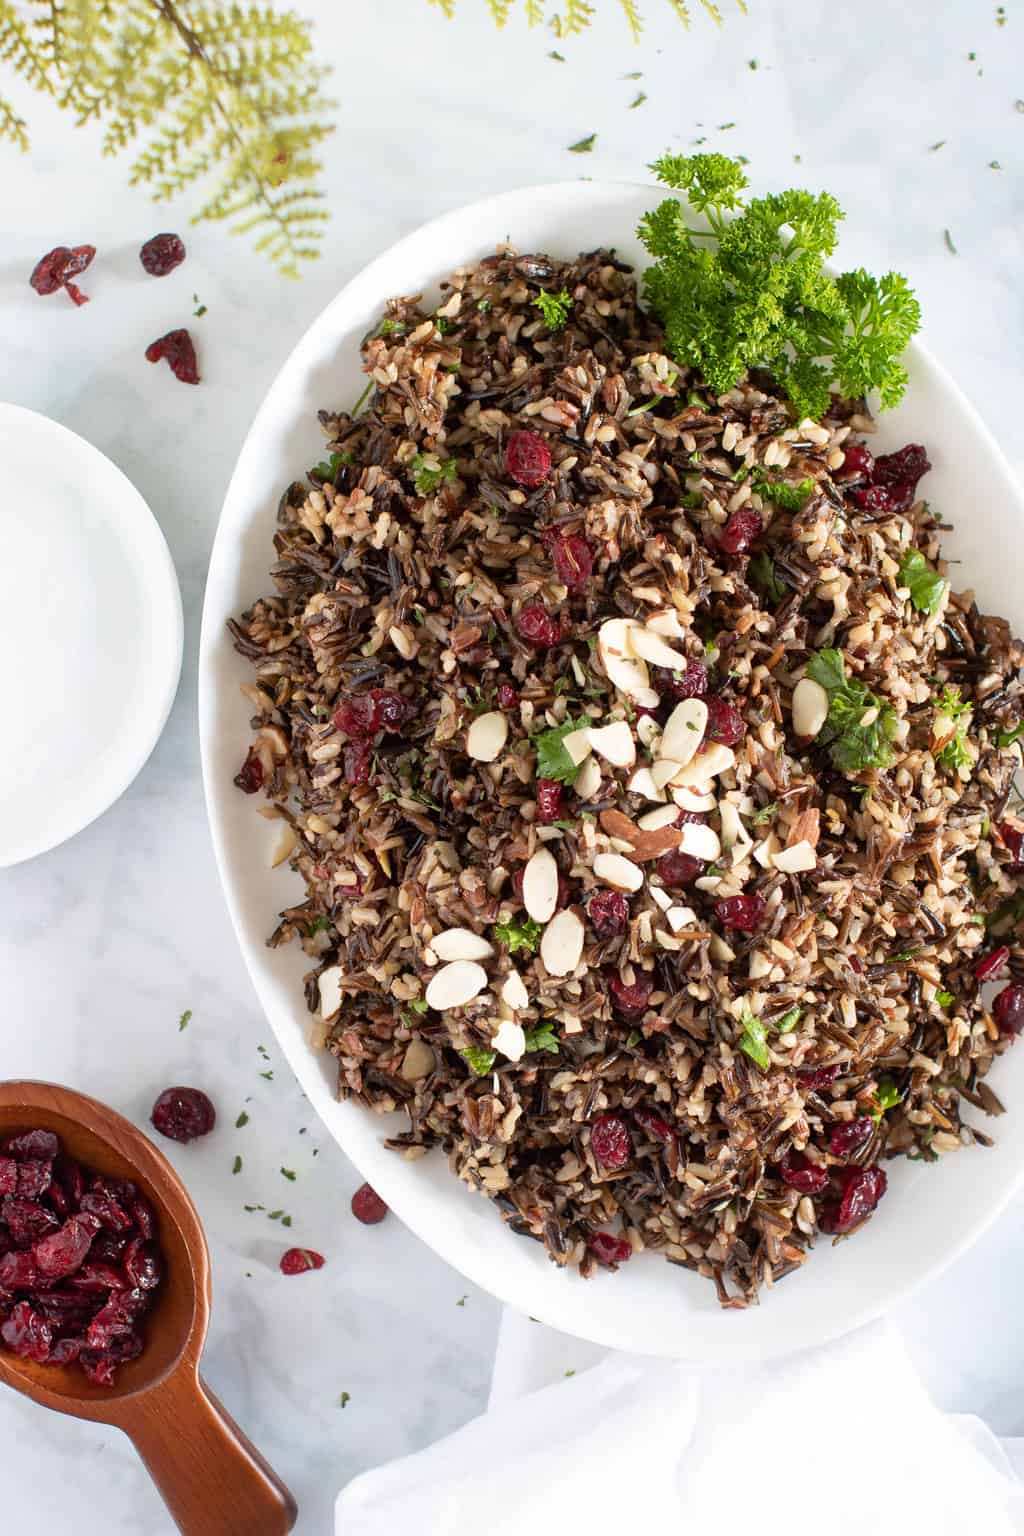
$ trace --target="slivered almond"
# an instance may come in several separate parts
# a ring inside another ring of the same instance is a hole
[[[622,812],[610,808],[602,811],[599,818],[602,829],[611,837],[622,839],[630,843],[634,842],[640,834],[636,824]]]
[[[640,704],[653,709],[657,707],[661,697],[650,686],[648,669],[645,662],[632,654],[630,643],[630,631],[635,622],[618,618],[605,621],[598,631],[598,651],[608,679],[615,687]]]
[[[668,785],[675,776],[682,771],[682,765],[675,761],[665,758],[660,758],[652,764],[650,772],[654,783],[659,789]]]
[[[327,1021],[340,1009],[342,997],[341,983],[343,974],[340,966],[333,966],[322,972],[318,980],[318,987],[321,1017]]]
[[[824,687],[811,677],[803,677],[797,684],[793,692],[791,708],[793,730],[799,737],[815,737],[824,725],[829,712],[829,696]]]
[[[449,962],[464,960],[483,960],[494,954],[494,947],[488,940],[466,928],[456,927],[439,933],[430,940],[430,948],[440,961]]]
[[[576,969],[582,954],[584,938],[584,925],[578,914],[569,908],[556,914],[544,930],[540,946],[540,957],[549,974],[555,976],[569,975]]]
[[[504,748],[508,734],[508,721],[504,712],[492,711],[481,715],[474,719],[468,729],[466,747],[469,756],[478,761],[487,763],[492,762],[498,757]]]
[[[671,646],[664,637],[648,628],[630,630],[629,641],[633,653],[653,665],[671,670],[684,670],[688,664],[688,659],[682,651]]]
[[[820,814],[818,809],[810,808],[799,813],[792,824],[787,839],[787,847],[791,847],[800,842],[806,840],[812,848],[816,848],[820,837]]]
[[[616,767],[631,767],[636,759],[636,749],[632,731],[626,721],[616,721],[604,727],[590,728],[588,734],[590,745],[597,754]]]
[[[664,791],[658,786],[653,777],[650,769],[644,767],[635,770],[627,782],[627,789],[632,793],[640,795],[649,800],[659,802],[664,801],[666,797]]]
[[[720,743],[709,743],[688,764],[683,782],[688,786],[706,785],[709,780],[733,767],[736,760],[734,750]]]
[[[491,1047],[512,1061],[518,1062],[526,1051],[526,1037],[522,1026],[510,1020],[503,1020],[491,1040]]]
[[[621,812],[609,809],[600,813],[600,825],[608,836],[622,840],[631,846],[634,859],[642,862],[659,857],[664,853],[678,847],[681,840],[681,827],[668,827],[652,832],[642,830]]]
[[[811,870],[817,867],[817,854],[809,841],[805,839],[775,854],[772,860],[774,868],[785,873],[797,873]]]
[[[589,728],[580,728],[569,733],[562,739],[562,744],[573,763],[578,766],[582,764],[593,750],[591,741]]]
[[[529,916],[536,922],[545,923],[551,919],[555,911],[558,893],[558,867],[552,854],[545,848],[539,848],[526,864],[523,879],[523,903]]]
[[[681,851],[695,858],[710,862],[716,860],[721,853],[721,843],[717,834],[710,826],[703,824],[685,823],[681,829],[682,836],[679,844]]]
[[[709,942],[708,951],[710,957],[718,964],[727,964],[736,958],[735,952],[730,946],[720,935],[713,933]]]
[[[602,773],[599,765],[595,758],[589,757],[584,761],[577,774],[573,784],[574,791],[580,798],[585,800],[590,798],[598,792],[602,781]]]
[[[286,861],[294,850],[299,841],[297,833],[290,824],[286,824],[282,829],[278,843],[271,860],[271,867],[276,868]]]
[[[672,788],[672,798],[675,804],[680,808],[699,813],[708,812],[714,809],[717,803],[715,796],[710,790],[700,789],[695,789],[685,785]]]
[[[659,886],[651,885],[649,888],[651,896],[655,902],[663,912],[667,912],[673,905],[671,897],[665,889]]]
[[[473,1000],[487,985],[487,974],[481,966],[473,961],[461,960],[444,965],[432,976],[425,993],[426,1000],[429,1006],[440,1011],[461,1007]]]
[[[642,886],[644,877],[642,871],[637,864],[619,854],[605,853],[596,855],[593,865],[594,875],[605,884],[617,890],[633,892]]]
[[[512,1009],[517,1010],[527,1007],[529,1003],[529,995],[526,987],[521,977],[517,971],[511,971],[503,982],[500,993],[502,1000]]]
[[[670,906],[666,912],[666,918],[673,934],[678,933],[681,929],[691,926],[697,926],[696,914],[691,908],[684,906]]]
[[[651,748],[660,736],[661,728],[655,716],[644,714],[638,719],[636,727],[637,735],[644,746]]]
[[[637,823],[638,828],[643,831],[656,831],[664,827],[675,825],[678,817],[678,808],[674,805],[664,805],[646,813],[638,818]]]
[[[674,760],[682,766],[688,765],[698,752],[707,727],[708,709],[705,702],[697,697],[681,701],[673,710],[663,731],[660,750],[661,757]]]
[[[650,612],[645,621],[645,628],[659,635],[665,636],[676,639],[685,639],[685,633],[679,621],[676,611],[670,608],[664,608]]]

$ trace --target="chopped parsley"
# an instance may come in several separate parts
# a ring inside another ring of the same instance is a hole
[[[777,575],[773,558],[766,552],[762,551],[749,561],[746,577],[748,583],[765,601],[774,606],[779,604],[787,595],[789,588]]]
[[[333,481],[341,467],[353,465],[354,460],[352,454],[347,452],[332,452],[327,461],[322,461],[313,467],[309,472],[310,479],[314,477],[323,482]]]
[[[331,919],[325,915],[320,914],[307,925],[307,935],[312,936],[319,932],[326,931],[331,925]]]
[[[537,753],[536,777],[564,783],[572,783],[578,772],[578,765],[574,763],[564,745],[564,740],[567,735],[588,724],[589,720],[577,721],[568,719],[561,725],[538,734],[532,739]]]
[[[351,1394],[347,1391],[342,1391],[339,1398],[338,1403],[340,1408],[344,1409],[351,1400]]]
[[[514,955],[521,949],[530,954],[535,953],[538,948],[543,926],[531,919],[527,918],[520,922],[516,921],[494,925],[492,932],[496,940],[507,947],[510,955]]]
[[[406,1005],[410,1012],[417,1014],[425,1014],[428,1010],[428,1004],[424,998],[410,1000]]]
[[[667,349],[678,361],[699,371],[716,395],[728,391],[749,367],[769,368],[801,417],[819,418],[827,404],[832,382],[848,397],[877,389],[884,407],[894,406],[904,394],[908,373],[899,358],[920,324],[920,307],[904,277],[892,271],[877,279],[861,268],[832,278],[825,265],[835,250],[842,210],[832,195],[793,189],[744,201],[748,179],[739,161],[715,152],[686,156],[666,152],[652,167],[660,182],[684,195],[685,204],[711,228],[691,228],[682,202],[669,197],[642,219],[637,234],[655,262],[645,275],[645,294],[666,329]]]
[[[592,152],[595,146],[597,136],[596,132],[579,140],[568,147],[569,152],[578,153],[587,153]]]
[[[428,462],[428,456],[418,453],[413,456],[410,464],[417,493],[422,496],[433,494],[444,484],[454,482],[457,472],[457,466],[455,458],[435,459],[435,465]]]
[[[562,62],[566,61],[564,56],[560,52],[553,50],[548,53],[547,57],[553,61]]]
[[[475,1047],[468,1047],[459,1052],[475,1074],[481,1077],[486,1075],[493,1067],[496,1057],[496,1051]]]
[[[772,481],[761,475],[755,475],[755,486],[762,498],[785,510],[797,512],[801,510],[815,489],[815,482],[809,477],[796,484],[784,481]]]
[[[833,763],[845,774],[887,766],[892,758],[892,744],[898,728],[898,719],[892,705],[874,694],[858,678],[847,678],[843,654],[836,649],[825,649],[810,658],[806,669],[807,675],[823,687],[829,698],[829,711],[825,723],[815,740],[829,748]]]
[[[526,1044],[525,1048],[527,1052],[542,1051],[558,1055],[562,1046],[550,1022],[544,1022],[536,1029],[525,1033]]]
[[[240,1129],[249,1123],[250,1118],[247,1112],[243,1110],[239,1115],[236,1121],[236,1128]]]
[[[241,1156],[236,1155],[232,1167],[232,1175],[238,1175],[242,1170],[243,1164]]]
[[[803,1009],[795,1005],[779,1018],[773,1026],[779,1034],[786,1034],[792,1031],[796,1026],[803,1014]]]
[[[531,303],[540,310],[546,327],[553,332],[562,330],[566,324],[574,301],[564,286],[559,293],[541,290]]]
[[[634,99],[629,105],[630,110],[635,109],[642,105],[648,99],[646,93],[639,90]]]
[[[751,815],[750,820],[752,825],[759,826],[774,819],[778,812],[779,807],[777,802],[772,802],[767,805],[760,808]]]
[[[407,328],[404,322],[389,316],[382,319],[378,328],[378,334],[381,336],[396,335],[400,336],[405,334]]]
[[[188,1026],[193,1016],[193,1011],[190,1009],[186,1009],[179,1018],[179,1032],[184,1031]]]
[[[1024,733],[1024,719],[1005,731],[997,731],[994,738],[996,747],[1003,749],[1019,740]]]
[[[950,230],[947,228],[943,230],[944,242],[949,252],[955,256],[959,254],[952,237]]]
[[[743,1032],[738,1043],[741,1050],[763,1070],[767,1070],[770,1064],[770,1059],[767,1044],[765,1023],[748,1009],[744,1008],[741,1021],[743,1026]]]
[[[940,1007],[947,1008],[951,1006],[955,1003],[955,995],[947,990],[941,990],[936,992],[934,1000]]]
[[[904,1096],[899,1089],[895,1081],[890,1077],[886,1076],[879,1079],[875,1093],[876,1107],[872,1112],[872,1118],[877,1125],[886,1112],[900,1103]]]
[[[935,755],[936,764],[956,772],[962,767],[973,768],[974,758],[967,745],[966,734],[969,722],[964,717],[969,714],[971,706],[962,700],[958,686],[946,684],[936,704],[937,715],[947,717],[954,725],[953,734]]]
[[[898,579],[900,585],[909,589],[911,602],[917,611],[930,615],[936,612],[948,587],[947,580],[938,574],[919,550],[909,547],[904,553],[899,566]]]
[[[208,311],[208,306],[199,301],[198,294],[193,293],[193,303],[197,306],[193,311],[194,317],[203,317]]]

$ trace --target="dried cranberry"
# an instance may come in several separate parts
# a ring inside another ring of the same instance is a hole
[[[1015,867],[1020,867],[1024,862],[1024,830],[1011,822],[1003,822],[996,825],[995,830],[1002,844],[1010,854],[1010,864]]]
[[[365,741],[352,741],[345,745],[343,752],[343,763],[345,782],[352,787],[357,787],[369,782],[371,776],[372,750]]]
[[[110,1191],[101,1187],[94,1187],[82,1197],[79,1208],[83,1212],[93,1215],[105,1230],[115,1233],[128,1233],[134,1225],[132,1218]]]
[[[498,685],[497,692],[497,702],[502,710],[511,710],[517,708],[519,701],[519,693],[511,684],[503,683]]]
[[[562,785],[557,781],[539,778],[536,782],[536,819],[539,824],[548,824],[558,820],[562,813]]]
[[[59,1143],[56,1134],[48,1130],[36,1129],[7,1138],[0,1149],[4,1155],[20,1160],[55,1160],[59,1151]]]
[[[641,1108],[636,1108],[633,1112],[633,1117],[636,1122],[647,1135],[664,1143],[669,1143],[673,1140],[674,1134],[672,1127],[663,1118],[648,1110]]]
[[[380,1223],[388,1213],[388,1206],[368,1183],[364,1183],[353,1195],[351,1203],[352,1212],[361,1223],[370,1225]]]
[[[12,1195],[18,1193],[19,1173],[19,1164],[12,1159],[0,1158],[0,1195]]]
[[[672,698],[679,701],[691,698],[703,698],[708,694],[709,680],[707,667],[701,662],[696,660],[690,661],[682,673],[670,673],[663,685],[663,690]]]
[[[834,1124],[829,1130],[829,1149],[832,1154],[839,1157],[851,1157],[870,1140],[874,1126],[871,1116],[862,1116],[851,1121]]]
[[[652,987],[650,982],[638,973],[633,985],[626,984],[617,972],[612,972],[608,978],[608,988],[614,1009],[625,1018],[639,1018],[646,1010]]]
[[[16,1193],[26,1198],[34,1199],[47,1192],[51,1187],[53,1165],[50,1160],[25,1160],[17,1165],[17,1184]],[[3,1191],[3,1180],[0,1176],[0,1191]]]
[[[515,620],[516,629],[522,638],[536,649],[541,650],[547,649],[557,644],[561,637],[561,629],[557,619],[549,613],[541,602],[535,601],[522,608]]]
[[[154,1105],[151,1116],[152,1123],[161,1134],[174,1141],[188,1143],[211,1132],[215,1126],[216,1116],[214,1105],[205,1093],[195,1088],[176,1086],[161,1092]]]
[[[179,381],[190,384],[198,384],[200,380],[194,344],[187,329],[179,328],[168,333],[148,346],[145,353],[147,360],[154,363],[166,358],[174,375]]]
[[[844,446],[844,462],[841,471],[843,478],[863,478],[870,481],[874,472],[875,463],[874,456],[864,443],[855,443]]]
[[[714,912],[717,919],[725,926],[748,934],[756,931],[763,920],[766,904],[760,894],[750,893],[723,899],[715,903]]]
[[[510,434],[505,447],[505,468],[509,476],[519,484],[529,489],[535,488],[544,482],[551,469],[551,453],[546,441],[535,432],[519,430]]]
[[[99,1226],[98,1219],[87,1214],[78,1214],[69,1218],[59,1230],[37,1242],[33,1249],[33,1256],[40,1275],[45,1279],[63,1279],[75,1273],[85,1261]]]
[[[663,884],[670,888],[680,888],[690,884],[700,876],[705,867],[703,861],[678,849],[666,851],[657,861],[657,870]]]
[[[85,1345],[84,1337],[67,1336],[55,1341],[48,1357],[48,1363],[62,1365],[72,1364],[79,1360]]]
[[[132,1240],[127,1247],[124,1258],[124,1275],[127,1286],[144,1292],[157,1288],[163,1277],[163,1264],[161,1256],[155,1246],[140,1237]]]
[[[114,1384],[116,1366],[127,1363],[141,1355],[143,1348],[143,1341],[137,1332],[129,1330],[112,1339],[103,1350],[82,1349],[79,1358],[82,1370],[90,1381],[97,1385],[110,1386]]]
[[[31,1250],[7,1252],[0,1257],[0,1291],[12,1291],[29,1289],[35,1286],[38,1280],[38,1275]]]
[[[707,699],[708,719],[706,740],[733,747],[739,743],[745,734],[745,728],[742,716],[736,707],[718,695],[712,695]]]
[[[146,1240],[150,1240],[155,1236],[156,1226],[155,1214],[152,1206],[146,1198],[138,1194],[131,1201],[131,1216],[140,1235]]]
[[[0,1218],[7,1226],[13,1241],[20,1246],[29,1246],[56,1230],[59,1225],[56,1217],[44,1207],[36,1202],[18,1197],[9,1196],[0,1201]]]
[[[871,481],[876,485],[903,485],[909,483],[912,489],[916,489],[917,483],[931,468],[924,446],[909,443],[902,450],[876,458]]]
[[[803,1193],[812,1195],[820,1193],[829,1185],[830,1177],[827,1168],[812,1163],[802,1152],[791,1150],[785,1154],[779,1166],[779,1173],[783,1183]]]
[[[0,1338],[15,1355],[41,1363],[48,1359],[52,1343],[52,1327],[28,1302],[22,1301],[15,1305],[7,1319],[0,1328]]]
[[[239,772],[234,779],[235,785],[247,794],[256,793],[262,787],[264,780],[264,769],[263,764],[256,750],[251,747]]]
[[[590,545],[584,537],[576,535],[557,538],[552,547],[552,559],[558,579],[571,591],[581,591],[586,588],[593,572],[594,556]]]
[[[333,715],[333,722],[337,729],[344,732],[354,739],[366,738],[375,734],[380,725],[380,709],[377,697],[378,690],[363,694],[346,696],[336,708]]]
[[[617,1170],[625,1166],[632,1154],[632,1146],[627,1125],[619,1115],[605,1114],[593,1121],[591,1127],[590,1145],[596,1159],[604,1167],[610,1170]]]
[[[988,954],[979,958],[974,964],[974,975],[979,983],[985,983],[995,978],[1006,963],[1010,957],[1010,948],[1005,945],[1000,945]]]
[[[95,1243],[87,1261],[76,1274],[70,1278],[69,1284],[73,1293],[96,1294],[105,1294],[113,1290],[128,1288],[124,1274],[110,1262],[94,1259],[96,1248]]]
[[[167,275],[184,261],[186,252],[184,244],[178,235],[171,233],[161,233],[147,240],[140,249],[139,255],[142,266],[149,275],[160,277]]]
[[[607,940],[619,936],[625,932],[629,921],[629,908],[627,900],[622,893],[611,890],[599,890],[592,895],[588,904],[587,913],[597,938],[601,940]]]
[[[1024,1027],[1024,985],[1015,983],[1006,987],[996,995],[991,1006],[998,1029],[1002,1035],[1016,1037]]]
[[[718,539],[720,548],[728,555],[744,554],[752,545],[763,531],[763,521],[757,511],[750,507],[745,506],[739,508],[731,514]]]
[[[96,247],[89,245],[83,245],[75,248],[56,247],[39,260],[30,277],[30,285],[40,296],[46,296],[64,288],[77,307],[89,302],[89,298],[70,280],[89,267],[96,253]]]
[[[295,1275],[311,1270],[317,1270],[323,1267],[326,1261],[322,1255],[312,1250],[305,1248],[290,1248],[282,1256],[280,1262],[280,1271],[286,1275]]]
[[[132,1330],[140,1315],[146,1310],[148,1299],[142,1290],[136,1289],[122,1289],[111,1293],[106,1302],[95,1315],[89,1324],[86,1337],[89,1349],[107,1349],[115,1338]]]
[[[837,1194],[825,1204],[819,1216],[818,1225],[823,1232],[839,1234],[847,1231],[864,1217],[874,1211],[887,1189],[887,1174],[875,1165],[865,1168],[854,1166],[838,1170],[834,1176]]]
[[[414,710],[415,706],[401,694],[394,690],[374,689],[370,693],[376,708],[376,717],[379,728],[389,734],[396,734],[400,732]]]
[[[588,1241],[588,1247],[602,1264],[611,1266],[626,1262],[632,1257],[633,1250],[631,1244],[626,1240],[609,1233],[599,1232],[592,1235]]]
[[[818,1092],[832,1085],[842,1073],[842,1067],[838,1064],[825,1066],[803,1068],[798,1071],[798,1077],[802,1086],[806,1088],[808,1092]]]

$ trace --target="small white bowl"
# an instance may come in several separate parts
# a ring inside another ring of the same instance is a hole
[[[204,774],[212,835],[229,907],[254,984],[283,1050],[324,1123],[400,1218],[466,1276],[511,1304],[557,1328],[613,1347],[696,1360],[751,1360],[822,1342],[875,1316],[963,1251],[1002,1210],[1024,1173],[1024,1107],[1016,1094],[1024,1079],[1024,1045],[999,1062],[991,1081],[1012,1112],[989,1126],[996,1148],[966,1150],[929,1167],[900,1160],[889,1164],[890,1192],[866,1230],[835,1248],[823,1238],[807,1265],[746,1312],[722,1312],[709,1282],[654,1256],[642,1256],[618,1273],[584,1281],[553,1266],[538,1243],[512,1235],[486,1200],[472,1195],[450,1175],[442,1152],[410,1164],[383,1148],[384,1123],[365,1109],[336,1101],[334,1060],[311,1050],[300,980],[309,963],[297,948],[269,950],[264,943],[281,909],[303,896],[301,882],[289,871],[269,872],[278,832],[231,783],[246,751],[248,707],[237,689],[252,671],[233,650],[224,622],[273,587],[268,575],[276,507],[282,490],[322,455],[316,410],[351,406],[363,388],[357,345],[388,297],[430,288],[454,267],[483,257],[508,236],[520,250],[543,250],[563,258],[605,244],[641,266],[644,258],[634,235],[637,219],[663,195],[657,188],[575,181],[512,192],[445,215],[405,238],[364,269],[314,322],[277,377],[249,433],[226,497],[209,573],[202,635],[199,696]],[[980,604],[1022,626],[1018,552],[1024,528],[1024,505],[999,449],[977,414],[926,351],[915,344],[907,356],[912,381],[903,405],[882,417],[879,441],[884,450],[923,441],[934,466],[922,489],[957,530],[948,542],[959,587],[975,586]]]
[[[181,669],[183,634],[181,600],[172,561],[161,531],[138,491],[100,451],[58,423],[22,407],[0,402],[0,654],[3,658],[4,745],[0,758],[0,868],[9,867],[63,843],[107,809],[132,783],[162,732],[174,698]]]

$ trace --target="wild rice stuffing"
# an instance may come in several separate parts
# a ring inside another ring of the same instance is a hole
[[[413,1158],[440,1144],[460,1178],[495,1201],[506,1223],[585,1275],[648,1248],[713,1280],[723,1306],[743,1306],[804,1261],[818,1231],[844,1236],[863,1224],[886,1190],[885,1158],[927,1158],[990,1139],[962,1116],[1002,1112],[984,1076],[1024,1023],[1024,824],[1013,812],[1022,652],[1004,620],[981,615],[970,593],[952,593],[938,558],[943,526],[915,490],[929,464],[918,446],[873,460],[864,403],[837,400],[824,422],[794,421],[766,378],[752,377],[716,400],[665,356],[627,268],[604,250],[564,263],[508,250],[452,275],[438,310],[396,298],[362,350],[373,393],[364,412],[322,411],[327,457],[280,501],[271,595],[230,628],[252,666],[253,744],[236,782],[267,795],[283,829],[279,852],[307,881],[307,900],[284,913],[270,944],[299,940],[312,963],[305,990],[316,1042],[337,1056],[339,1094],[409,1119],[388,1145]]]

